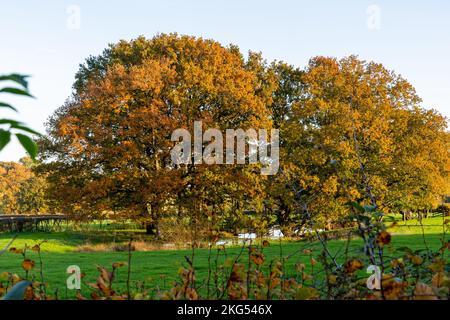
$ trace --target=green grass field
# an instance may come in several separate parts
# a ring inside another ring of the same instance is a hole
[[[97,252],[83,253],[77,252],[77,247],[89,241],[101,238],[80,232],[35,232],[33,233],[21,233],[11,246],[21,248],[26,244],[31,246],[40,241],[47,240],[42,246],[42,253],[44,281],[49,284],[48,290],[53,294],[57,289],[59,298],[73,297],[73,291],[67,292],[65,284],[67,279],[66,268],[70,265],[78,265],[86,275],[85,282],[94,282],[98,274],[95,268],[97,264],[110,268],[113,262],[128,261],[128,252]],[[136,251],[132,252],[131,275],[132,282],[143,281],[146,287],[165,289],[170,288],[171,284],[176,277],[180,267],[186,264],[184,256],[192,256],[192,250],[160,250],[142,252]],[[411,226],[418,224],[416,220],[401,223],[390,231],[393,235],[392,242],[387,251],[387,255],[394,252],[396,248],[407,246],[413,249],[422,249],[426,247],[436,249],[440,247],[443,239],[442,217],[437,217],[424,220],[423,225],[424,235],[420,226]],[[266,260],[272,260],[281,257],[289,257],[286,261],[286,274],[296,276],[295,265],[300,262],[307,263],[311,257],[303,252],[303,248],[313,249],[313,255],[320,254],[321,243],[304,240],[295,241],[271,242],[271,246],[263,248]],[[210,256],[209,249],[195,249],[194,264],[196,268],[198,284],[201,285],[207,277],[208,269],[208,257],[211,256],[211,263],[213,267],[217,256],[219,266],[227,260],[234,259],[241,251],[242,247],[231,247],[220,251],[213,249]],[[23,256],[6,251],[0,258],[0,273],[4,271],[14,272],[21,276],[25,274],[21,267]],[[346,240],[334,240],[328,242],[331,253],[343,257],[346,246]],[[357,257],[363,255],[360,250],[361,240],[353,239],[350,243],[348,257]],[[36,252],[29,250],[26,255],[37,262],[32,274],[40,281],[40,272],[39,259]],[[126,267],[119,269],[116,286],[124,289],[126,278]],[[0,248],[4,248],[14,235],[3,232],[0,236]],[[84,294],[88,294],[90,289],[84,286],[82,290]],[[320,278],[320,270],[314,270],[315,275]],[[246,251],[244,251],[241,259],[246,260]],[[104,234],[104,240],[109,238]],[[446,242],[449,237],[445,235]]]

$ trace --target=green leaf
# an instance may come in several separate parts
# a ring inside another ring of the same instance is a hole
[[[386,216],[386,214],[383,218],[385,222],[392,222],[396,221],[395,217],[391,216]]]
[[[8,124],[12,126],[15,125],[22,125],[24,124],[20,122],[15,120],[9,119],[0,119],[0,124]]]
[[[14,73],[12,74],[0,76],[0,81],[10,80],[20,84],[21,85],[25,88],[28,88],[28,81],[25,79],[29,77],[28,75],[23,75]]]
[[[14,107],[11,105],[6,103],[0,102],[0,107],[5,107],[13,110],[17,112],[18,110]]]
[[[11,133],[8,131],[7,131],[0,129],[0,152],[10,141]]]
[[[375,211],[377,207],[374,205],[364,205],[364,208],[365,212],[371,212]]]
[[[21,89],[12,87],[6,87],[1,89],[0,88],[0,93],[2,92],[6,93],[10,93],[19,95],[23,95],[31,97],[34,97],[26,90]]]
[[[372,217],[376,218],[380,218],[384,217],[384,213],[383,212],[375,211],[376,212],[372,212]],[[370,212],[369,210],[368,212]]]
[[[42,135],[38,132],[32,129],[21,124],[11,124],[11,128],[17,129],[33,134],[40,136]]]
[[[31,282],[27,280],[23,280],[14,285],[11,289],[3,298],[3,300],[24,300],[25,296],[26,290],[32,283]]]
[[[28,153],[32,159],[35,159],[37,155],[38,149],[36,143],[29,137],[25,135],[21,134],[15,134],[19,141],[23,147]]]
[[[355,208],[359,211],[361,212],[365,212],[365,208],[358,203],[356,202],[348,202],[347,205],[349,205]]]
[[[397,251],[404,252],[412,254],[413,253],[412,249],[411,249],[408,247],[400,247],[395,250]]]

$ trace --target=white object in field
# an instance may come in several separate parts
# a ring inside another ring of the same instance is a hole
[[[314,229],[314,230],[310,228],[303,228],[301,229],[297,229],[294,233],[301,236],[309,234],[315,233],[316,231],[320,233],[324,232],[324,229]]]
[[[281,230],[277,228],[274,228],[269,230],[269,237],[273,240],[279,239],[284,237],[284,235]]]
[[[256,233],[245,233],[241,234],[238,234],[238,239],[243,240],[247,240],[256,239],[257,236]]]
[[[229,244],[229,241],[227,240],[220,240],[216,242],[216,246],[223,246]]]
[[[369,265],[367,269],[367,273],[372,273],[370,277],[368,278],[366,283],[368,289],[372,290],[377,289],[375,290],[380,290],[381,288],[381,268],[375,265]]]

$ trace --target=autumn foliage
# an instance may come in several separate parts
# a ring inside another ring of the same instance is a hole
[[[101,55],[88,58],[77,72],[73,95],[47,122],[47,136],[40,141],[42,165],[38,169],[48,175],[50,198],[66,213],[78,219],[111,218],[132,218],[144,222],[149,233],[160,235],[160,223],[166,219],[185,221],[193,237],[215,239],[223,232],[237,233],[241,229],[252,230],[263,233],[272,225],[280,225],[285,234],[291,234],[303,224],[327,229],[352,225],[348,203],[355,201],[364,205],[376,205],[382,214],[399,212],[403,210],[426,211],[437,206],[449,191],[449,136],[446,119],[434,110],[424,109],[412,85],[403,78],[377,63],[362,61],[353,56],[342,59],[315,56],[303,70],[282,62],[267,63],[260,54],[250,52],[245,58],[234,44],[226,47],[212,40],[172,34],[160,34],[149,40],[143,37],[110,45]],[[276,176],[262,177],[254,165],[197,165],[175,166],[170,162],[171,132],[179,127],[191,130],[195,120],[201,120],[205,128],[280,128],[281,170]],[[300,203],[308,202],[307,210]]]
[[[34,165],[29,158],[23,158],[19,163],[15,162],[0,162],[0,212],[4,214],[34,214],[47,212],[49,208],[49,204],[47,200],[46,189],[46,181],[45,176],[38,175],[33,172]]]

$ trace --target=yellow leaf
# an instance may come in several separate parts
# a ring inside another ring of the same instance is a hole
[[[444,286],[448,281],[449,280],[447,276],[446,276],[444,272],[438,272],[434,274],[432,278],[432,285],[437,288]]]
[[[295,266],[297,271],[300,272],[304,270],[306,266],[305,264],[301,263],[297,263]]]
[[[423,258],[417,255],[415,255],[411,257],[411,262],[415,265],[421,265],[423,262]]]
[[[337,276],[335,275],[329,275],[328,278],[328,283],[333,285],[336,284],[337,280]]]
[[[318,291],[315,289],[314,288],[302,287],[297,290],[295,297],[295,299],[300,300],[307,300],[314,299],[318,298]]]
[[[414,292],[414,299],[417,300],[436,300],[438,299],[434,293],[431,287],[421,282],[418,282],[416,286]]]
[[[114,263],[113,263],[112,267],[115,269],[122,267],[128,264],[125,262],[116,262]]]

